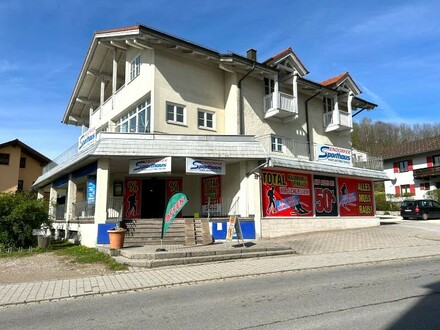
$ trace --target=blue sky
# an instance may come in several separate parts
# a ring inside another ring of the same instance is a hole
[[[95,0],[91,1],[73,0],[0,0],[0,143],[17,138],[52,159],[73,145],[80,134],[80,128],[61,124],[62,118],[85,56],[95,31],[142,24],[200,44],[223,53],[232,52],[244,55],[250,47],[258,50],[258,59],[262,61],[291,46],[310,72],[306,78],[319,82],[348,70],[364,93],[359,96],[380,105],[377,109],[355,117],[359,121],[364,115],[374,120],[405,124],[439,122],[437,113],[440,109],[440,26],[439,21],[440,1],[434,0],[341,1],[337,0],[283,0],[265,1],[255,0],[189,1]]]

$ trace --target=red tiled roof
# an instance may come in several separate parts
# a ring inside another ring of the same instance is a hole
[[[324,86],[328,86],[336,84],[344,79],[349,76],[349,72],[346,72],[334,77],[332,77],[330,78],[321,82],[319,83]]]
[[[413,141],[395,146],[385,151],[381,156],[385,159],[393,159],[411,155],[416,155],[425,153],[434,152],[438,151],[440,154],[440,136],[434,136],[436,137],[426,138],[421,140]]]
[[[274,60],[282,57],[288,54],[289,53],[293,53],[293,51],[291,47],[288,48],[275,55],[268,59],[263,62],[263,64],[265,64]]]

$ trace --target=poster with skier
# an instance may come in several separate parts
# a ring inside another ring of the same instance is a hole
[[[261,170],[262,192],[263,217],[286,217],[309,216],[313,216],[313,207],[311,191],[311,175],[309,174],[274,170]]]

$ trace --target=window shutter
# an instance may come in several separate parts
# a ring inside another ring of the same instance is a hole
[[[399,196],[400,194],[400,186],[395,186],[395,195]]]
[[[427,167],[433,167],[433,158],[432,156],[428,156],[427,159]]]
[[[398,173],[399,171],[399,169],[398,162],[394,162],[393,165],[394,173]]]
[[[422,183],[420,185],[420,190],[424,190],[425,189],[425,185],[426,184]]]
[[[413,169],[413,162],[410,158],[410,160],[408,160],[408,171],[412,171]]]
[[[410,186],[410,193],[411,195],[415,195],[415,186],[416,185],[412,184]]]

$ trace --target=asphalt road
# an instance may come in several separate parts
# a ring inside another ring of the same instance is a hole
[[[6,329],[217,329],[440,329],[440,257],[425,258],[359,265],[355,267],[338,267],[251,277],[123,294],[92,297],[22,306],[13,306],[0,309],[0,328]]]

